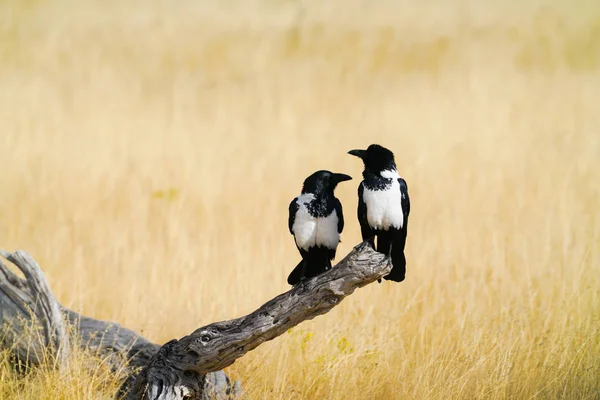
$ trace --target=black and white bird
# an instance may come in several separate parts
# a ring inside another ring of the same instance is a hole
[[[372,247],[375,248],[375,237],[377,237],[377,251],[391,257],[393,267],[389,275],[383,279],[401,282],[405,279],[406,269],[406,261],[404,253],[410,209],[410,203],[406,181],[398,174],[393,152],[377,144],[372,144],[365,150],[352,150],[347,152],[362,159],[364,164],[363,179],[358,188],[358,215],[363,241],[368,240]]]
[[[288,224],[290,233],[294,236],[296,245],[303,259],[289,275],[287,281],[291,285],[295,285],[301,281],[318,275],[331,268],[331,260],[335,257],[336,251],[344,225],[342,206],[340,202],[334,195],[334,190],[338,183],[353,179],[347,175],[323,170],[319,170],[305,179],[300,196],[296,197],[289,205],[289,215]]]

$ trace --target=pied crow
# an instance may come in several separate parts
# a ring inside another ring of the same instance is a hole
[[[291,285],[295,285],[301,281],[318,275],[331,268],[331,260],[335,257],[336,251],[344,225],[342,206],[340,202],[334,195],[334,190],[338,183],[352,179],[350,176],[325,170],[319,170],[305,179],[300,196],[296,197],[289,205],[289,214],[288,225],[290,233],[294,236],[295,243],[303,259],[289,275],[287,281]]]
[[[377,237],[377,251],[391,257],[393,267],[389,275],[383,279],[401,282],[405,279],[406,263],[404,252],[407,234],[408,219],[410,211],[410,203],[406,181],[399,176],[395,162],[394,155],[391,151],[377,144],[372,144],[365,150],[352,150],[347,153],[361,158],[364,164],[363,179],[358,188],[358,215],[363,241],[368,240],[371,246],[375,249],[375,237]]]

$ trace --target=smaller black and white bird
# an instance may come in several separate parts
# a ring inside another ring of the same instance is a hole
[[[296,245],[303,259],[289,275],[287,281],[291,285],[295,285],[305,279],[309,279],[331,269],[331,261],[335,256],[337,247],[340,241],[340,235],[344,227],[344,220],[341,202],[334,196],[334,191],[338,183],[352,179],[350,176],[325,170],[319,170],[305,179],[300,196],[296,197],[289,205],[289,215],[288,224],[290,233],[294,236]]]
[[[368,240],[372,247],[375,248],[375,237],[377,237],[377,251],[391,257],[393,267],[389,275],[383,279],[401,282],[405,279],[406,269],[406,261],[404,253],[407,234],[408,219],[410,211],[410,202],[406,181],[399,176],[395,162],[394,155],[391,151],[377,144],[372,144],[365,150],[352,150],[347,152],[362,159],[364,164],[363,179],[359,186],[358,193],[358,215],[363,241]]]

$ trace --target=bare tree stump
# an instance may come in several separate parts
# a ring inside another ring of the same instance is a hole
[[[76,329],[82,347],[111,358],[114,368],[124,369],[128,374],[117,396],[135,400],[225,399],[236,396],[239,391],[239,382],[232,383],[221,370],[261,344],[275,338],[303,321],[312,319],[329,311],[357,289],[389,274],[391,266],[390,260],[374,250],[365,242],[354,248],[336,267],[293,288],[269,301],[247,316],[227,321],[218,322],[205,326],[178,340],[172,340],[162,346],[152,343],[136,333],[117,324],[82,316],[61,306],[53,296],[40,268],[30,255],[22,251],[1,254],[23,272],[25,279],[21,279],[0,261],[0,320],[3,324],[3,347],[13,349],[16,358],[26,364],[39,365],[44,348],[54,353],[60,367],[64,367],[68,361],[69,337],[66,333],[65,320]],[[43,340],[38,342],[23,342],[23,321],[29,321],[43,331]]]
[[[7,302],[0,298],[0,310],[3,322],[6,315],[16,315],[15,311],[26,314],[44,329],[41,337],[45,340],[41,344],[54,355],[60,369],[64,369],[68,360],[69,346],[69,337],[66,332],[66,325],[59,304],[55,299],[43,274],[37,262],[28,254],[22,251],[18,251],[12,254],[0,252],[1,255],[18,267],[25,277],[24,281],[15,275],[0,261],[0,290],[11,300]],[[38,363],[43,353],[39,347],[35,347],[33,353],[27,356],[34,357]],[[26,349],[19,344],[16,348],[20,358],[26,357],[22,351]],[[24,340],[25,334],[11,338],[16,342]],[[10,303],[18,306],[18,311],[10,308]],[[29,298],[28,293],[36,293],[35,298]],[[5,281],[15,289],[13,290],[5,285]],[[15,318],[9,320],[14,323]]]

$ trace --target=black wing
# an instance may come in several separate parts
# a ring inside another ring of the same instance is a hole
[[[289,210],[288,225],[290,233],[293,235],[293,231],[292,229],[295,221],[295,217],[297,212],[299,208],[299,206],[297,202],[297,197],[293,199],[289,206]]]
[[[407,235],[407,231],[408,217],[410,213],[410,202],[407,185],[404,179],[400,178],[398,179],[401,195],[401,203],[403,215],[403,225],[401,230],[395,232],[391,252],[391,256],[393,267],[389,275],[385,276],[384,279],[399,282],[404,281],[406,274],[406,258],[404,252]]]
[[[361,232],[363,241],[369,239],[373,239],[374,234],[371,228],[368,223],[367,214],[367,208],[364,202],[363,197],[364,187],[362,181],[358,189],[358,209],[357,211],[359,223],[361,228]]]
[[[341,203],[339,199],[335,198],[334,209],[336,212],[338,219],[338,233],[342,233],[344,226],[344,222],[343,211]]]
[[[401,203],[403,214],[403,230],[407,230],[408,219],[410,212],[410,200],[406,181],[402,178],[398,178],[401,194]]]

